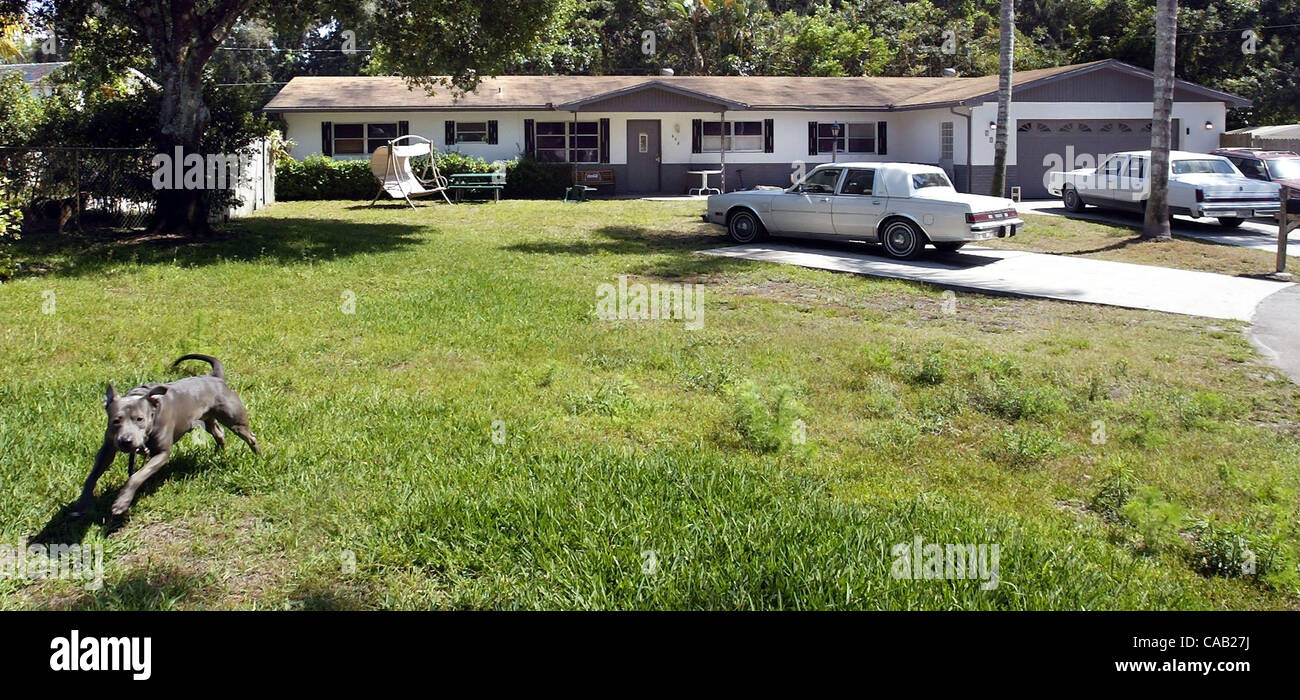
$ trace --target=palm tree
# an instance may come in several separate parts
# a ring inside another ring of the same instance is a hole
[[[1171,135],[1171,113],[1173,100],[1178,0],[1157,0],[1156,15],[1156,38],[1154,72],[1154,88],[1151,154],[1150,191],[1146,207],[1143,238],[1165,242],[1171,239],[1169,208],[1167,200]]]
[[[991,194],[998,197],[1004,197],[1006,170],[1009,111],[1011,103],[1015,29],[1014,20],[1014,0],[1001,0],[998,106],[995,139],[995,148]]]

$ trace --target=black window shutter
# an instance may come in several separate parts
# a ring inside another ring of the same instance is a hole
[[[774,119],[764,119],[764,153],[774,153]]]
[[[322,154],[326,156],[332,156],[333,152],[332,143],[332,122],[325,121],[321,123],[322,148],[321,149]]]
[[[532,119],[524,119],[524,153],[527,155],[535,155],[535,121]]]
[[[498,120],[489,120],[487,123],[487,143],[493,145],[498,143]]]
[[[702,119],[694,119],[692,122],[692,153],[702,153]]]
[[[887,122],[883,121],[879,121],[877,124],[877,154],[883,155],[887,154]]]
[[[449,147],[454,146],[456,142],[456,133],[455,122],[448,119],[445,123],[445,144]]]
[[[398,121],[398,136],[400,137],[409,135],[409,121]]]
[[[818,155],[818,122],[812,121],[808,123],[808,154],[813,156]]]
[[[599,121],[599,129],[600,133],[599,140],[599,163],[610,163],[610,119],[602,117]]]

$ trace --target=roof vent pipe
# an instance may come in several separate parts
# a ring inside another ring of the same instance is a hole
[[[674,69],[666,67],[659,69],[659,76],[672,76],[675,74]]]
[[[948,78],[955,77],[957,76],[957,72],[955,68],[942,68],[942,76]]]

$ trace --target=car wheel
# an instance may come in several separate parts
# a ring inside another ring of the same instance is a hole
[[[1226,228],[1236,228],[1241,226],[1244,222],[1244,218],[1232,217],[1218,217],[1219,224]]]
[[[912,223],[904,219],[895,219],[886,225],[881,235],[881,239],[887,254],[892,257],[900,259],[915,259],[921,254],[926,243],[926,239],[923,233]]]
[[[745,209],[732,215],[728,222],[728,236],[734,242],[743,244],[750,243],[760,240],[765,236],[765,231],[761,222],[755,214]]]
[[[1063,189],[1062,196],[1063,203],[1067,210],[1076,213],[1084,211],[1086,204],[1083,202],[1076,189],[1072,187],[1067,187]]]
[[[950,254],[956,252],[968,243],[963,241],[960,242],[944,242],[932,243],[938,252],[945,254]]]

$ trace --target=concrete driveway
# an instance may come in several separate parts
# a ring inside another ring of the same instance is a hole
[[[1212,218],[1191,219],[1187,217],[1176,216],[1171,219],[1171,229],[1175,236],[1202,240],[1220,244],[1246,247],[1275,252],[1277,243],[1277,223],[1270,224],[1259,220],[1249,220],[1236,229],[1225,228]],[[1141,216],[1136,213],[1101,209],[1090,206],[1079,214],[1068,212],[1059,199],[1023,201],[1017,204],[1017,209],[1023,214],[1038,214],[1058,216],[1131,227],[1141,229],[1143,222]],[[1288,245],[1288,256],[1300,256],[1300,232],[1293,231],[1290,235]]]
[[[725,247],[701,251],[707,255],[798,265],[804,267],[923,282],[956,289],[1108,305],[1249,322],[1262,300],[1295,284],[1085,258],[966,246],[956,255],[924,257],[915,261],[900,261],[874,254],[863,244],[790,242]]]

